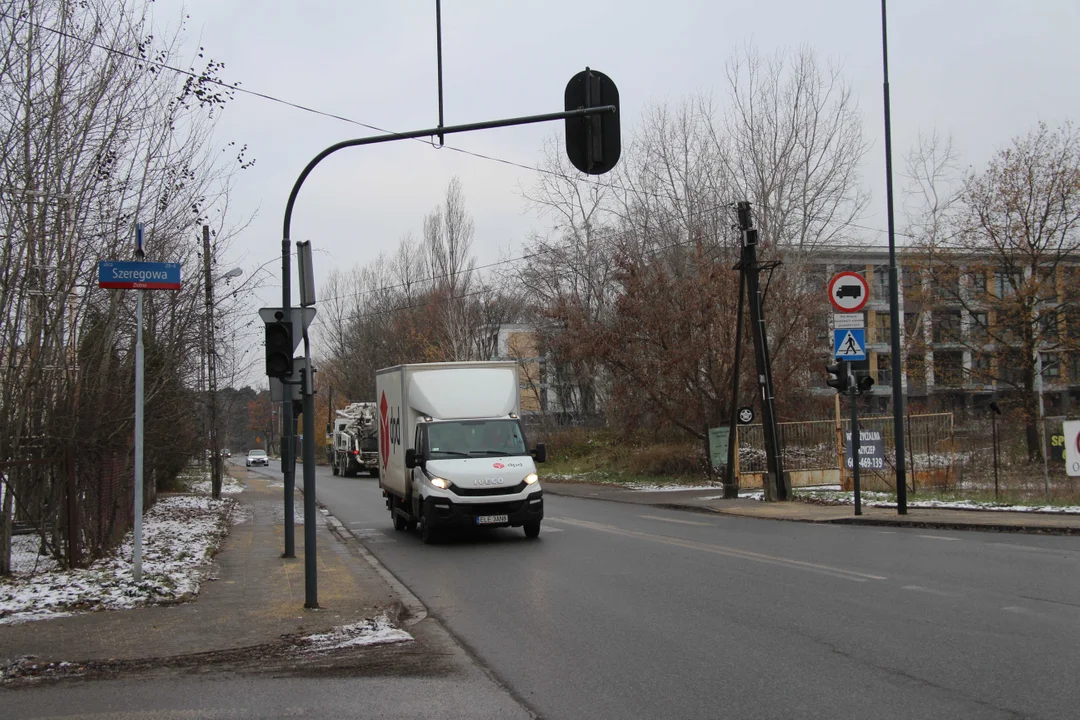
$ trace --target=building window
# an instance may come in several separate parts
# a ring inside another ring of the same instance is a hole
[[[954,387],[963,385],[963,353],[958,351],[935,351],[934,358],[935,384]]]
[[[909,385],[920,387],[925,385],[926,378],[925,373],[925,360],[923,355],[918,353],[909,353],[904,367]]]
[[[1049,380],[1055,380],[1059,378],[1061,374],[1060,360],[1058,353],[1041,352],[1040,356],[1043,378]]]
[[[890,316],[888,313],[878,312],[875,319],[875,341],[878,343],[886,343],[890,342],[891,334],[891,327]]]
[[[901,282],[905,295],[913,291],[917,291],[921,286],[921,276],[919,270],[904,266],[901,270]]]
[[[987,277],[984,271],[976,271],[971,274],[971,279],[972,297],[976,299],[981,299],[985,297],[987,293]]]
[[[1069,356],[1069,375],[1071,384],[1080,384],[1080,353],[1071,353]]]
[[[1048,340],[1057,340],[1059,332],[1058,324],[1058,316],[1056,312],[1052,311],[1048,311],[1044,314],[1039,316],[1038,320],[1041,338]]]
[[[972,312],[970,316],[969,332],[969,336],[973,341],[985,342],[988,337],[988,329],[989,317],[987,312]]]
[[[935,294],[939,299],[947,302],[951,301],[955,302],[960,297],[959,279],[959,275],[955,268],[950,267],[946,267],[936,270],[933,276],[935,284]]]
[[[1002,271],[996,271],[994,274],[994,293],[997,298],[1002,298],[1011,297],[1022,284],[1022,278],[1021,274],[1015,271],[1010,272]]]
[[[934,312],[932,333],[934,343],[954,343],[959,341],[960,337],[960,333],[961,315],[959,310],[940,310]]]
[[[878,302],[889,303],[889,269],[887,265],[876,265],[873,270],[873,285],[872,289],[873,297]]]
[[[885,353],[877,353],[877,371],[876,384],[883,386],[891,386],[892,380],[891,354]]]
[[[971,362],[971,378],[973,383],[980,384],[992,384],[993,379],[992,372],[992,364],[991,357],[988,353],[982,352],[972,353]]]
[[[1018,387],[1023,387],[1024,383],[1025,368],[1029,366],[1024,361],[1023,354],[1014,350],[1010,350],[998,359],[998,370],[997,375],[1005,383]]]

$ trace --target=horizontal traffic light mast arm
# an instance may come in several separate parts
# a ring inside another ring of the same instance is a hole
[[[298,177],[289,196],[284,217],[283,239],[290,239],[291,218],[295,200],[302,185],[312,170],[325,158],[341,149],[387,142],[445,135],[488,129],[538,123],[603,114],[617,113],[617,108],[614,104],[559,112],[434,128],[353,139],[340,142],[325,149],[312,159]]]

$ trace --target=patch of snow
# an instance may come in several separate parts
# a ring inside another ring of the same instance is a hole
[[[230,495],[242,493],[245,487],[238,481],[231,477],[223,477],[221,495]],[[208,479],[190,482],[189,485],[190,491],[197,494],[212,495],[212,481]]]
[[[407,632],[393,626],[384,614],[373,619],[367,619],[357,623],[333,628],[327,633],[315,634],[301,638],[303,652],[322,652],[351,647],[377,645],[412,641],[413,637]]]
[[[925,500],[909,499],[907,504],[909,508],[928,508],[993,511],[1000,512],[1019,512],[1053,514],[1080,514],[1080,506],[1022,505],[1013,505],[991,502],[982,502],[967,500]],[[897,504],[890,493],[868,492],[861,492],[861,502],[865,505],[875,507],[895,508]],[[854,496],[852,492],[811,492],[807,496],[814,500],[831,502],[835,504],[848,505],[854,504]]]
[[[120,546],[107,556],[96,561],[89,567],[40,573],[30,576],[14,576],[0,586],[0,625],[54,617],[58,614],[108,609],[124,609],[144,605],[188,601],[197,594],[211,558],[227,533],[229,518],[236,504],[231,498],[214,501],[211,497],[176,495],[161,497],[145,515],[143,522],[143,578],[137,584],[133,578],[133,535],[129,532]]]
[[[713,490],[722,486],[717,483],[701,485],[656,484],[633,482],[621,485],[626,489],[642,492],[684,491]]]

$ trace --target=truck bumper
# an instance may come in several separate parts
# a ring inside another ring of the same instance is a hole
[[[448,498],[438,497],[429,497],[424,499],[422,511],[430,527],[518,527],[528,523],[539,523],[543,518],[543,504],[542,489],[531,493],[524,499],[475,503],[454,502]],[[478,524],[477,517],[504,515],[508,519],[504,522]]]

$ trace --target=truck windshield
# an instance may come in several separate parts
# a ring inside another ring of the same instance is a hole
[[[516,420],[471,420],[434,423],[428,426],[428,442],[430,457],[435,458],[526,455],[527,453],[520,426]]]

